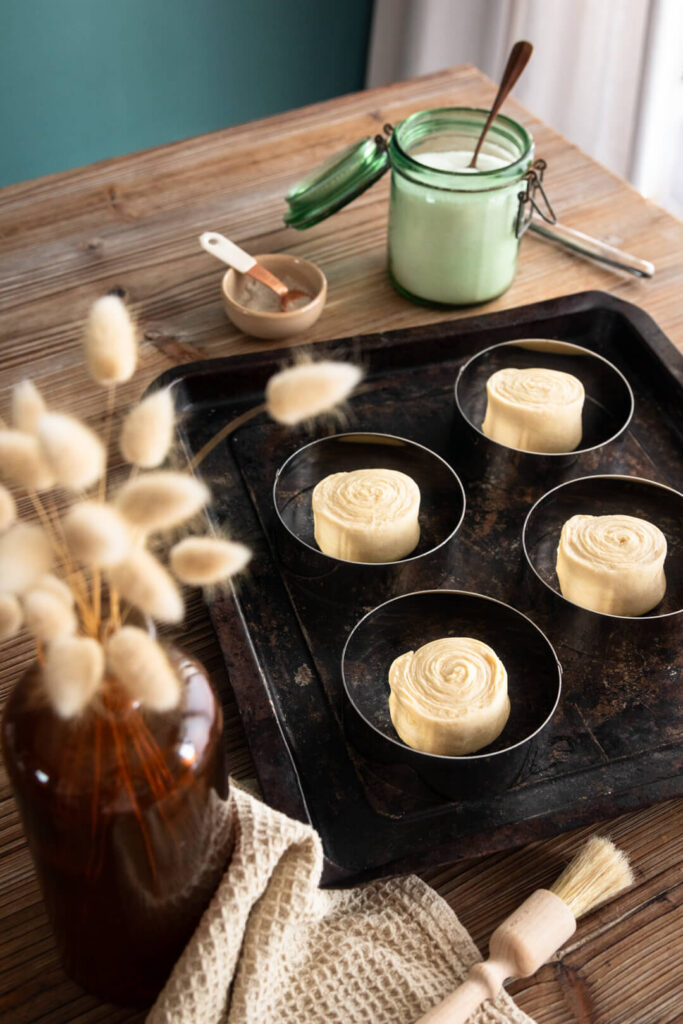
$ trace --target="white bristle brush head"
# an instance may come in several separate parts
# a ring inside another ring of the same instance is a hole
[[[114,565],[124,559],[132,543],[131,531],[127,522],[111,504],[92,500],[74,504],[63,520],[64,535],[70,552],[77,561],[91,568],[99,568]]]
[[[22,626],[23,622],[23,613],[19,602],[13,594],[3,593],[0,596],[0,642],[12,638],[18,633]]]
[[[627,856],[621,851],[606,837],[593,836],[582,848],[551,887],[551,891],[561,898],[571,911],[575,918],[578,918],[602,902],[612,898],[625,888],[631,885],[634,879]]]
[[[12,493],[0,483],[0,534],[8,529],[16,520],[16,505]]]
[[[182,620],[184,613],[184,603],[178,587],[169,572],[150,552],[143,548],[133,548],[123,561],[107,570],[110,582],[124,599],[144,613],[157,621],[167,623],[176,623]]]
[[[36,433],[39,418],[47,411],[47,406],[40,392],[33,382],[27,379],[15,385],[12,395],[12,423],[18,430],[32,434]]]
[[[98,383],[104,386],[110,386],[129,380],[135,371],[137,363],[138,351],[136,328],[125,305],[118,296],[107,295],[94,302],[90,310],[85,330],[84,347],[87,365],[91,376]]]
[[[150,469],[158,466],[165,460],[173,440],[175,413],[173,400],[169,389],[163,389],[151,394],[130,411],[124,421],[121,432],[120,447],[123,456],[127,462],[144,469]]]
[[[226,580],[240,572],[245,568],[251,557],[251,549],[240,543],[217,538],[196,536],[185,538],[172,548],[170,556],[171,569],[181,582],[196,586],[207,586]]]
[[[135,700],[139,700],[145,707],[157,712],[169,711],[178,704],[181,690],[178,676],[163,650],[154,638],[138,627],[124,626],[108,638],[106,650],[109,671],[117,678]]]
[[[330,360],[305,361],[286,368],[275,374],[267,383],[265,394],[267,412],[277,422],[292,426],[333,410],[346,400],[363,376],[362,370],[354,364]]]
[[[118,493],[115,500],[116,507],[131,524],[146,532],[153,532],[178,526],[199,512],[210,500],[210,492],[202,482],[189,474],[171,471],[157,471],[141,475],[125,484]]]
[[[58,484],[65,488],[78,491],[87,489],[101,478],[105,468],[106,456],[104,445],[97,435],[84,424],[75,418],[61,413],[46,413],[38,420],[38,436],[45,459],[52,471]]]
[[[104,652],[102,646],[93,638],[66,636],[55,640],[47,647],[44,669],[44,682],[47,695],[55,711],[60,717],[67,719],[79,714],[84,710],[100,687],[104,673]]]
[[[48,536],[42,528],[36,525],[17,522],[0,536],[0,582],[4,592],[20,594],[33,586],[39,577],[50,569],[52,562],[52,550]]]
[[[43,491],[52,488],[55,483],[55,476],[45,458],[41,447],[36,437],[21,431],[7,428],[0,428],[0,471],[21,486],[29,490]]]

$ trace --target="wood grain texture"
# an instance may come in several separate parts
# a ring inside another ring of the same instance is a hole
[[[244,337],[225,320],[220,297],[220,267],[198,247],[197,234],[216,228],[252,252],[287,251],[319,262],[329,279],[329,299],[321,319],[301,342],[433,322],[472,311],[446,313],[414,306],[393,292],[384,269],[388,183],[385,179],[329,221],[301,234],[281,225],[287,186],[333,151],[416,110],[441,105],[490,104],[496,88],[475,69],[464,67],[382,89],[361,93],[206,136],[0,190],[0,414],[8,407],[10,386],[30,374],[52,402],[88,419],[96,428],[103,420],[101,393],[90,384],[82,366],[79,339],[89,303],[112,286],[122,288],[138,319],[143,336],[140,372],[118,393],[121,411],[162,371],[179,362],[254,350],[267,345]],[[573,940],[535,979],[511,986],[521,1006],[542,1024],[668,1024],[681,1019],[683,801],[627,815],[601,826],[631,854],[636,870],[636,887],[583,920]],[[683,349],[683,226],[512,101],[505,108],[532,130],[538,154],[548,161],[547,187],[561,220],[657,264],[656,278],[646,282],[588,263],[531,235],[524,238],[517,280],[505,295],[480,309],[490,311],[594,287],[610,291],[647,309],[678,347]],[[4,766],[0,772],[0,1021],[49,1024],[142,1021],[143,1015],[99,1003],[68,980],[59,965]],[[423,873],[456,910],[482,949],[495,925],[536,885],[550,884],[588,829],[519,850]],[[224,695],[229,762],[236,777],[249,777],[253,772],[217,646],[200,599],[193,598],[181,640],[204,661]],[[4,647],[0,686],[0,702],[32,658],[29,642]]]

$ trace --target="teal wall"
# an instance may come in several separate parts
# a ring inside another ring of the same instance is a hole
[[[372,0],[74,0],[0,0],[0,186],[194,135],[363,88]]]

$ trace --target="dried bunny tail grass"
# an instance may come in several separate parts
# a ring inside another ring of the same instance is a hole
[[[37,579],[33,588],[48,592],[58,598],[70,608],[74,606],[74,595],[68,584],[62,579],[51,573],[45,573]]]
[[[153,711],[164,712],[173,709],[179,702],[181,690],[178,676],[162,648],[148,633],[138,627],[124,626],[109,637],[106,649],[108,668],[134,698]]]
[[[20,485],[30,490],[42,491],[52,488],[55,483],[55,475],[46,460],[38,440],[32,435],[15,429],[0,429],[0,471]]]
[[[100,687],[104,674],[104,652],[101,645],[92,638],[65,636],[52,641],[47,648],[44,670],[44,679],[47,695],[52,705],[59,716],[66,719],[81,713]]]
[[[126,461],[141,468],[148,469],[157,467],[164,461],[172,443],[175,418],[175,411],[170,389],[162,389],[148,396],[129,412],[123,423],[120,441],[120,449]]]
[[[31,380],[26,379],[15,386],[12,395],[12,423],[18,430],[33,434],[37,433],[37,426],[40,416],[47,412],[47,406],[39,390]]]
[[[131,551],[124,561],[108,570],[108,575],[111,583],[122,597],[144,613],[161,622],[176,623],[182,619],[184,612],[183,599],[171,575],[151,553],[142,547]]]
[[[34,585],[37,579],[50,569],[52,562],[52,550],[48,536],[42,528],[35,525],[18,522],[0,537],[0,582],[4,591],[17,594],[23,593]]]
[[[106,460],[105,447],[97,435],[77,419],[61,413],[48,413],[41,416],[38,425],[38,436],[46,459],[55,476],[57,483],[66,488],[74,490],[85,490],[100,478],[105,470]]]
[[[4,532],[13,524],[16,519],[16,505],[11,492],[0,483],[0,533]]]
[[[52,591],[36,587],[27,592],[23,597],[24,619],[27,629],[36,639],[46,643],[56,639],[61,636],[74,634],[77,624],[73,609],[62,598]]]
[[[267,411],[275,421],[291,426],[333,410],[347,399],[362,377],[362,369],[351,363],[329,360],[317,361],[300,361],[280,371],[268,380],[265,394]]]
[[[76,560],[89,567],[96,568],[111,566],[123,560],[128,552],[132,541],[130,529],[125,519],[112,505],[93,500],[79,503],[72,506],[63,521],[64,534],[70,552]]]
[[[116,507],[130,523],[146,531],[162,530],[177,526],[189,519],[208,503],[210,496],[208,488],[195,477],[184,473],[169,471],[159,471],[142,475],[124,485],[116,497]]]
[[[135,371],[138,354],[136,330],[127,308],[120,298],[114,295],[107,295],[93,302],[88,317],[84,340],[84,348],[88,370],[95,381],[104,386],[110,386],[129,380]]]
[[[23,623],[23,615],[21,607],[16,597],[12,594],[6,594],[0,594],[0,641],[12,638],[19,632]]]
[[[171,548],[170,563],[173,573],[184,583],[197,586],[209,585],[221,582],[242,571],[251,559],[251,550],[241,543],[208,537],[188,537]]]

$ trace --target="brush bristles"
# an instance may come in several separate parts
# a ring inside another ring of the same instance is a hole
[[[40,491],[49,489],[55,485],[55,476],[47,462],[37,439],[32,435],[14,429],[0,429],[0,471],[26,489]]]
[[[158,621],[166,623],[177,623],[182,619],[184,612],[183,599],[171,575],[151,553],[141,547],[131,551],[123,561],[108,570],[109,579],[121,596],[145,614]]]
[[[25,594],[23,600],[24,618],[27,629],[35,638],[45,643],[52,641],[61,636],[74,634],[76,627],[76,620],[72,607],[65,602],[62,596],[48,589],[46,590],[36,586]]]
[[[17,599],[14,595],[4,593],[0,595],[0,641],[12,638],[19,632],[23,623],[23,616],[21,607]]]
[[[106,462],[106,455],[104,446],[96,434],[77,419],[60,413],[47,413],[40,417],[38,424],[38,435],[45,458],[53,473],[58,484],[72,490],[85,490],[97,481],[103,474]]]
[[[44,670],[44,681],[47,695],[54,709],[60,717],[67,719],[81,713],[90,702],[101,685],[104,672],[104,652],[100,644],[92,638],[67,636],[56,639],[47,648]]]
[[[277,422],[291,426],[333,410],[347,399],[362,377],[362,370],[353,364],[329,360],[316,362],[308,361],[288,367],[271,377],[267,384],[265,393],[267,412]]]
[[[179,525],[192,517],[209,501],[210,493],[203,483],[191,475],[169,471],[158,471],[142,475],[124,485],[116,496],[116,506],[124,517],[133,525],[145,531],[152,532],[171,528]]]
[[[12,422],[18,430],[32,434],[36,433],[39,418],[47,411],[46,403],[36,386],[29,380],[24,380],[14,387],[12,397]]]
[[[33,586],[38,578],[50,569],[52,562],[52,552],[49,540],[45,532],[38,526],[18,522],[0,537],[0,581],[4,592],[20,594]]]
[[[120,444],[121,451],[126,461],[141,468],[150,469],[159,466],[165,459],[172,442],[175,412],[172,398],[169,390],[165,389],[148,396],[128,414],[124,421],[121,433]]]
[[[561,898],[576,918],[578,918],[599,904],[611,898],[633,883],[633,875],[626,855],[614,846],[611,841],[603,837],[592,837],[583,847],[552,886],[551,891]]]
[[[108,295],[97,300],[91,307],[86,327],[84,342],[85,355],[89,371],[95,381],[105,387],[129,380],[134,373],[137,363],[137,342],[135,328],[125,305],[118,296]]]
[[[124,626],[108,639],[106,651],[109,670],[126,688],[132,697],[151,710],[158,712],[169,711],[178,704],[181,690],[178,676],[162,648],[148,633],[136,627]]]
[[[182,582],[196,586],[204,586],[218,583],[231,577],[242,571],[250,560],[251,552],[244,544],[210,537],[188,537],[175,545],[171,551],[170,564],[174,573]]]
[[[10,491],[0,483],[0,533],[4,532],[13,524],[16,519],[16,505],[13,497]]]
[[[114,565],[124,559],[131,545],[131,534],[127,523],[114,507],[98,501],[86,501],[72,506],[62,523],[68,547],[73,557],[86,566],[96,568]]]

